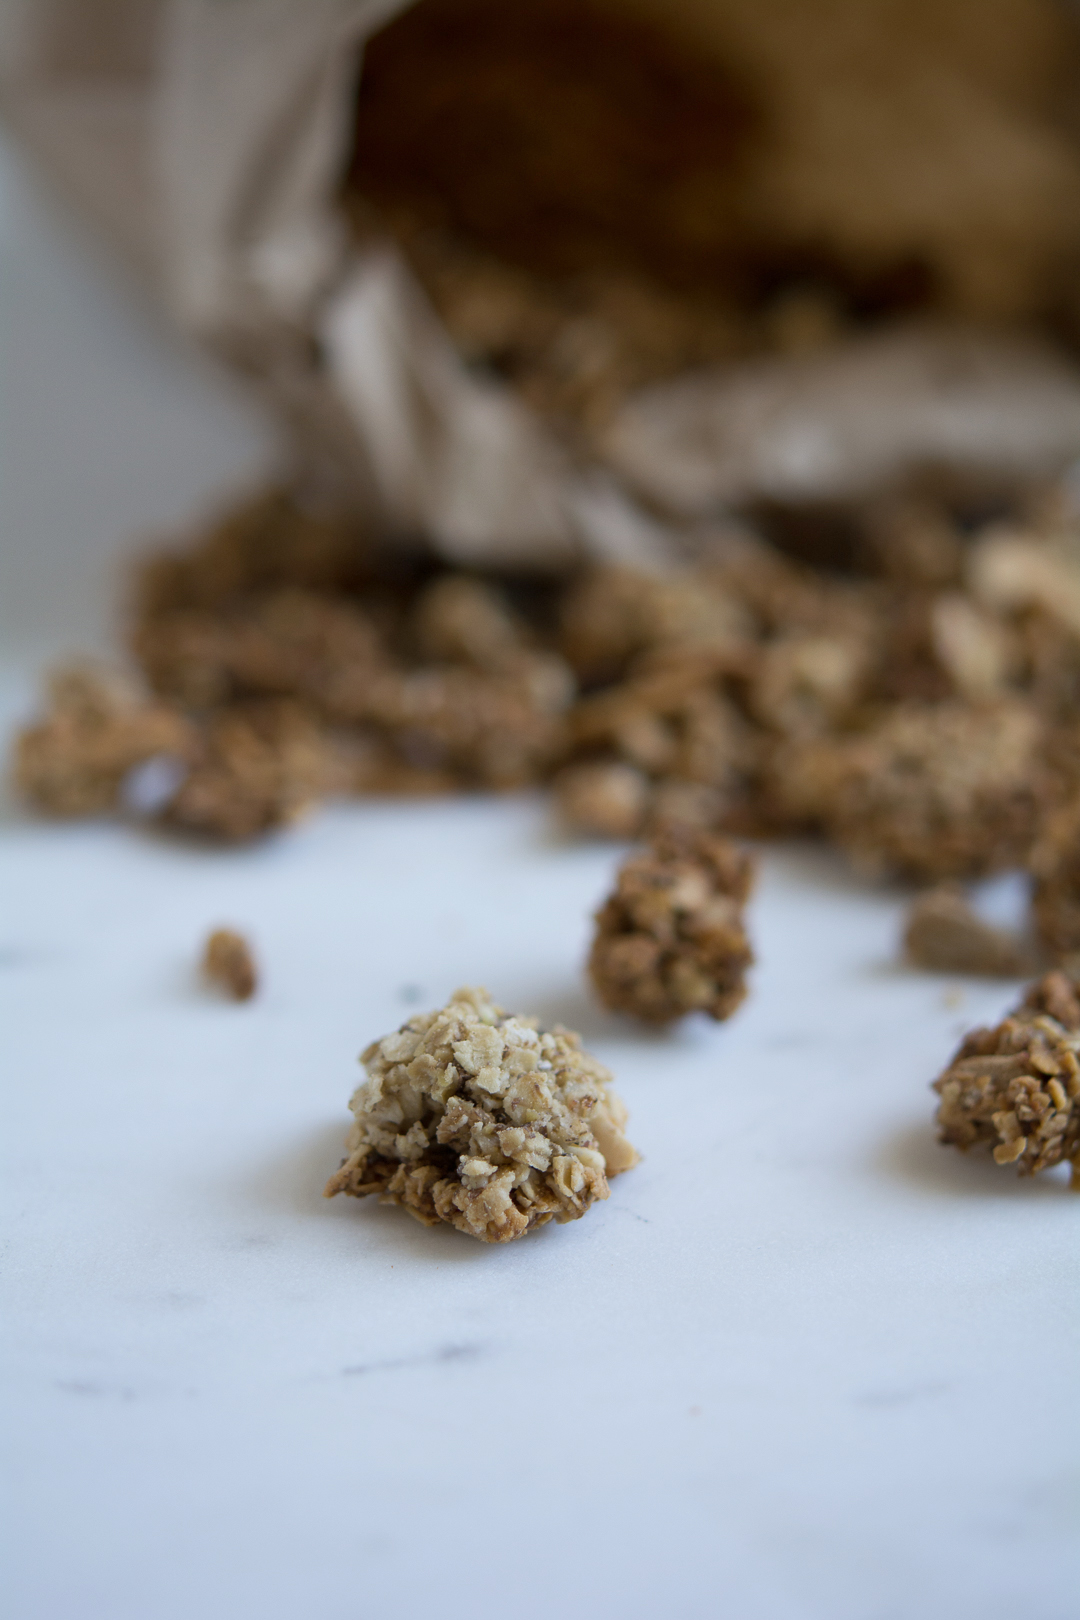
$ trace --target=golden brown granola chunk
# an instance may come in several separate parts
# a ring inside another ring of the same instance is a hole
[[[904,944],[907,957],[916,966],[934,971],[997,977],[1018,977],[1025,969],[1025,954],[1019,942],[1005,931],[992,926],[977,915],[959,885],[943,884],[921,895],[911,906],[905,923]]]
[[[195,731],[178,711],[162,703],[146,701],[116,674],[74,663],[56,670],[49,679],[49,711],[44,719],[22,731],[15,744],[14,775],[18,790],[38,809],[58,816],[82,816],[118,809],[128,774],[148,760],[163,757],[179,761],[191,757],[195,744]]]
[[[444,770],[466,783],[502,789],[526,785],[546,773],[563,748],[565,731],[564,713],[571,693],[560,668],[540,659],[516,673],[498,676],[462,666],[449,665],[383,672],[367,685],[358,718],[376,726],[407,763],[428,770]]]
[[[853,735],[825,737],[798,744],[776,758],[773,788],[786,809],[816,820],[865,870],[896,872],[924,880],[962,878],[1025,864],[1033,838],[1040,791],[1042,729],[1036,712],[1018,701],[978,707],[959,703],[897,705],[866,730]]]
[[[326,1196],[379,1194],[382,1203],[399,1204],[427,1226],[445,1222],[486,1242],[508,1242],[547,1222],[576,1220],[608,1193],[608,1177],[633,1166],[639,1158],[623,1132],[627,1111],[611,1087],[611,1074],[581,1048],[579,1036],[561,1027],[542,1031],[535,1019],[510,1015],[492,1003],[485,990],[459,989],[443,1009],[414,1016],[399,1031],[371,1044],[361,1057],[368,1075],[349,1103],[355,1119],[347,1140],[348,1156],[325,1188]]]
[[[960,1148],[989,1147],[997,1164],[1014,1164],[1022,1175],[1042,1170],[1064,1161],[1072,1163],[1075,1181],[1080,1161],[1080,982],[1057,970],[1032,984],[1019,1007],[994,1029],[976,1029],[966,1037],[947,1069],[933,1084],[941,1099],[936,1116],[940,1141]]]
[[[662,831],[648,848],[627,860],[619,870],[615,889],[596,915],[596,932],[589,960],[589,975],[604,1005],[654,1023],[666,1023],[697,1009],[720,1021],[728,1017],[746,996],[745,973],[753,959],[743,920],[743,907],[753,881],[752,859],[733,843],[716,835],[681,828]]]
[[[223,709],[213,716],[207,728],[200,753],[166,809],[166,820],[179,827],[223,841],[243,841],[299,819],[331,785],[334,761],[320,730],[296,704],[270,700]]]
[[[223,607],[179,609],[142,622],[136,633],[135,651],[148,680],[157,691],[198,709],[254,696],[291,696],[312,704],[330,716],[347,715],[356,703],[356,688],[363,690],[386,661],[379,635],[367,615],[350,600],[293,587],[251,593]]]
[[[220,928],[210,934],[205,944],[201,966],[205,978],[233,1000],[241,1001],[250,999],[257,989],[258,975],[254,957],[248,942],[242,935],[230,929]]]

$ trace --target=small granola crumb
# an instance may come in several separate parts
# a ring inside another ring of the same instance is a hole
[[[1072,1163],[1074,1183],[1080,1175],[1080,980],[1055,970],[1031,985],[1019,1007],[996,1027],[975,1029],[965,1039],[951,1063],[933,1085],[942,1098],[936,1115],[940,1142],[961,1148],[989,1147],[998,1165],[1012,1164],[1025,1175],[1065,1162]]]
[[[236,1001],[243,1001],[252,998],[258,986],[257,968],[248,942],[240,933],[222,927],[212,932],[207,939],[202,959],[202,971],[206,979]]]
[[[916,966],[934,971],[998,977],[1017,977],[1024,972],[1025,954],[1018,941],[1005,931],[991,926],[977,915],[959,885],[943,884],[923,894],[914,901],[908,913],[904,934],[904,945],[907,958]]]
[[[619,870],[615,889],[596,916],[596,933],[589,960],[589,974],[601,1001],[612,1010],[629,1013],[651,1023],[666,1023],[699,1009],[718,1021],[729,1017],[746,995],[745,972],[754,959],[743,921],[743,906],[753,882],[751,857],[723,837],[682,826],[662,830],[648,848],[627,860]]]
[[[426,1226],[445,1222],[485,1242],[508,1242],[553,1219],[561,1223],[579,1218],[597,1201],[608,1197],[608,1178],[634,1165],[639,1157],[624,1134],[626,1109],[611,1087],[611,1074],[581,1048],[579,1036],[561,1027],[543,1031],[534,1018],[509,1015],[492,1003],[484,989],[458,989],[444,1008],[412,1017],[396,1032],[369,1046],[361,1056],[368,1075],[349,1103],[356,1120],[347,1137],[347,1157],[325,1188],[325,1196],[378,1194],[381,1202],[400,1205]]]

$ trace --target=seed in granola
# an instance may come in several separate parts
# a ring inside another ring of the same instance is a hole
[[[205,978],[232,999],[239,1001],[250,999],[257,989],[258,977],[255,961],[249,944],[243,935],[227,928],[218,928],[210,934],[205,945],[202,960],[202,971]]]
[[[916,966],[934,971],[998,977],[1017,977],[1024,971],[1025,955],[1018,941],[1005,931],[992,926],[977,915],[959,885],[943,884],[919,896],[909,909],[904,932],[904,946],[907,957]]]
[[[510,1015],[492,1003],[484,989],[458,989],[444,1008],[412,1017],[397,1032],[371,1044],[361,1056],[368,1075],[350,1101],[355,1120],[347,1139],[347,1156],[325,1189],[326,1196],[378,1194],[383,1203],[398,1204],[427,1226],[445,1222],[485,1242],[508,1242],[551,1220],[562,1223],[579,1218],[597,1201],[608,1198],[608,1178],[634,1165],[639,1157],[624,1134],[626,1109],[612,1088],[610,1073],[581,1048],[579,1036],[561,1027],[544,1031],[535,1018]]]
[[[749,856],[730,841],[710,833],[675,827],[660,832],[648,848],[630,857],[619,870],[615,889],[596,915],[596,933],[589,960],[589,975],[603,1005],[653,1023],[666,1023],[697,1009],[720,1021],[730,1016],[746,995],[745,974],[753,959],[743,920],[743,907],[752,885],[753,867]]]
[[[1064,1162],[1072,1163],[1074,1183],[1080,1175],[1080,980],[1055,970],[1031,985],[1019,1006],[995,1028],[972,1030],[933,1087],[941,1098],[936,1117],[940,1142],[962,1149],[989,1148],[997,1164],[1014,1164],[1021,1174],[1030,1174]]]

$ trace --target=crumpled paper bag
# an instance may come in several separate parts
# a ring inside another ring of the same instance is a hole
[[[301,472],[373,511],[390,531],[425,536],[447,557],[463,563],[558,567],[582,551],[652,567],[692,547],[694,524],[755,500],[843,500],[895,485],[931,466],[978,476],[1051,477],[1080,454],[1080,373],[1047,346],[922,325],[857,340],[814,358],[764,360],[673,381],[625,402],[596,466],[576,465],[539,420],[505,386],[476,377],[463,363],[400,253],[389,243],[362,250],[351,240],[334,202],[350,131],[352,97],[364,41],[409,0],[94,0],[10,0],[0,15],[0,104],[11,127],[141,269],[176,322],[253,381],[285,424]]]

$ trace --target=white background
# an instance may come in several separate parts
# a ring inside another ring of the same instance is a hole
[[[1077,1233],[1080,1205],[1057,1173],[1032,1183],[934,1144],[928,1087],[965,1027],[1001,1014],[1017,987],[921,976],[896,965],[903,894],[868,888],[822,851],[767,851],[750,919],[759,959],[750,1000],[730,1024],[645,1034],[597,1012],[582,986],[588,923],[620,852],[560,842],[539,799],[338,806],[261,848],[211,853],[107,824],[42,825],[9,806],[0,833],[0,992],[2,996],[7,1620],[263,1620],[596,1616],[811,1620],[1070,1620],[1077,1612]],[[107,646],[123,554],[266,464],[272,438],[237,395],[166,333],[123,276],[0,148],[0,550],[5,715],[26,713],[41,664],[58,649]],[[616,1073],[644,1159],[584,1221],[494,1250],[373,1205],[319,1196],[340,1155],[359,1048],[464,982],[485,983],[504,1005],[571,1023]],[[249,931],[264,966],[265,992],[241,1008],[201,992],[192,965],[207,929],[224,921]]]

